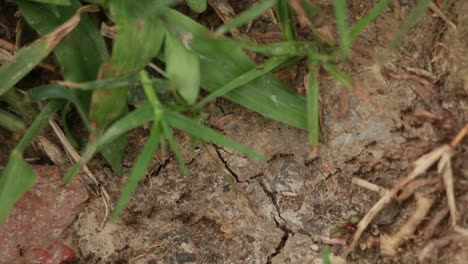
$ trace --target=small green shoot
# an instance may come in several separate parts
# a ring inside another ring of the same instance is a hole
[[[309,76],[307,94],[307,98],[308,132],[308,138],[310,146],[314,147],[318,146],[319,142],[320,135],[319,112],[319,89],[318,76],[317,71],[318,73],[318,65],[313,61],[309,61]]]
[[[190,9],[197,13],[201,13],[205,11],[207,7],[207,0],[186,0],[187,5],[191,8]]]
[[[237,17],[225,24],[221,26],[216,30],[216,34],[221,35],[223,35],[230,30],[234,28],[236,28],[245,24],[264,13],[267,10],[272,7],[276,4],[278,0],[264,0],[247,10],[238,15]]]
[[[336,21],[337,30],[340,37],[340,48],[343,56],[346,58],[350,55],[349,54],[351,44],[351,40],[349,32],[348,21],[347,15],[346,0],[334,0],[334,9]]]

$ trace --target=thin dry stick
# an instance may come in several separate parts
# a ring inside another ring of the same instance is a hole
[[[69,155],[70,155],[74,162],[78,162],[81,158],[77,151],[73,147],[60,128],[53,119],[49,120],[49,124]],[[97,180],[94,175],[89,169],[86,164],[83,166],[83,170],[90,179],[91,179],[103,200],[104,205],[105,209],[105,213],[103,221],[101,228],[107,220],[109,213],[109,203],[110,199],[108,194],[104,187],[101,186]]]
[[[448,18],[435,4],[431,3],[429,6],[430,9],[446,23],[452,28],[452,29],[457,30],[457,26],[449,19]]]
[[[438,171],[442,175],[446,190],[447,200],[451,217],[452,226],[456,226],[458,217],[457,216],[457,210],[456,206],[453,179],[453,175],[451,167],[451,162],[450,160],[453,154],[453,151],[449,151],[451,152],[444,153],[439,161],[438,166]]]
[[[431,238],[434,234],[437,227],[448,214],[449,213],[449,209],[445,207],[446,208],[443,208],[434,215],[434,216],[427,225],[423,228],[422,232],[423,236],[423,240],[427,240]]]
[[[382,196],[386,194],[388,191],[388,190],[375,184],[369,182],[365,180],[355,177],[352,178],[352,183],[359,186],[364,188],[378,193]]]
[[[402,180],[382,197],[369,211],[360,222],[356,231],[353,236],[351,244],[344,252],[344,257],[348,256],[355,248],[363,232],[371,222],[384,207],[396,194],[414,179],[425,172],[432,165],[441,158],[444,153],[450,153],[464,138],[468,133],[468,122],[459,133],[454,138],[449,145],[443,145],[424,155],[414,162],[415,168]]]
[[[345,250],[344,255],[345,257],[354,250],[357,244],[359,239],[364,231],[371,222],[384,207],[388,203],[389,203],[394,196],[403,188],[410,182],[417,177],[422,174],[439,159],[442,154],[447,151],[451,149],[449,145],[444,145],[424,155],[418,159],[415,163],[415,168],[401,181],[384,195],[369,211],[363,218],[360,222],[351,242],[350,246]]]
[[[455,148],[464,138],[468,133],[468,122],[463,128],[454,138],[449,145],[453,148]]]
[[[404,240],[411,236],[419,225],[424,219],[427,215],[430,209],[434,202],[433,198],[422,195],[416,194],[416,207],[414,212],[404,225],[400,228],[398,232],[390,236],[388,235],[382,235],[380,241],[380,247],[383,254],[392,256],[396,254],[398,248]]]
[[[468,229],[458,226],[455,226],[454,229],[454,231],[466,237],[467,239],[468,237]]]

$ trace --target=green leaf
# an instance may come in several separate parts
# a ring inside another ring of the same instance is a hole
[[[0,126],[10,131],[15,133],[22,132],[26,131],[26,125],[20,118],[15,115],[1,109],[0,110]]]
[[[50,53],[51,49],[49,45],[48,41],[41,41],[28,47],[20,49],[16,54],[15,59],[9,63],[4,65],[0,66],[0,95],[2,95],[10,89],[19,81],[25,76]]]
[[[243,74],[236,78],[217,90],[216,90],[203,99],[198,103],[197,102],[196,108],[201,108],[202,106],[220,96],[222,96],[229,92],[258,78],[273,70],[288,60],[284,57],[279,58],[277,57],[273,57],[267,61],[262,65],[247,72]]]
[[[294,23],[292,11],[288,0],[279,0],[277,4],[276,5],[276,10],[283,34],[284,40],[289,41],[294,40]]]
[[[346,0],[334,0],[334,9],[336,21],[337,30],[340,37],[340,46],[343,56],[348,57],[351,44],[351,42],[348,25],[347,19],[347,15]]]
[[[208,31],[204,28],[189,18],[173,10],[167,10],[164,14],[164,20],[172,31],[182,35],[192,33],[192,39],[189,45],[192,51],[196,52],[200,57],[200,67],[202,88],[208,91],[213,92],[227,84],[241,75],[256,68],[256,66],[243,51],[239,45],[221,38],[212,38],[205,36]],[[278,80],[272,74],[268,73],[226,94],[226,98],[253,110],[263,115],[290,125],[306,129],[307,127],[306,112],[306,105],[304,99],[291,92]]]
[[[325,245],[322,251],[322,260],[323,264],[330,264],[332,263],[330,259],[330,247],[327,245]]]
[[[125,75],[139,71],[142,68],[154,57],[158,54],[161,47],[165,31],[160,21],[157,16],[163,6],[174,1],[163,1],[141,0],[139,1],[109,1],[109,8],[119,30],[114,42],[112,55],[110,61],[102,66],[100,70],[100,78],[110,78]],[[107,126],[127,111],[128,91],[129,87],[124,86],[110,90],[95,90],[92,95],[89,118],[91,123],[95,125],[96,129],[93,137],[99,137]],[[117,173],[121,175],[121,165],[123,158],[123,153],[126,143],[126,137],[124,135],[115,142],[106,151],[104,148],[102,153],[110,163]]]
[[[222,135],[214,130],[176,112],[168,111],[165,115],[170,126],[184,131],[191,135],[208,142],[211,142],[218,145],[226,147],[235,151],[257,159],[264,159],[263,155],[260,154]]]
[[[62,43],[55,48],[54,53],[63,70],[64,79],[68,81],[79,82],[94,80],[97,76],[100,65],[108,58],[108,54],[104,40],[95,24],[87,14],[83,14],[80,23],[69,35]],[[17,0],[20,11],[30,26],[34,28],[39,34],[44,35],[50,32],[66,21],[82,6],[78,0],[71,0],[71,5],[66,7],[56,7],[59,12],[59,16],[54,15],[49,9],[47,5],[38,4],[23,0]]]
[[[205,11],[207,7],[207,0],[186,0],[187,5],[191,8],[190,9],[194,11],[194,12],[201,13]]]
[[[309,143],[313,148],[319,144],[320,133],[319,114],[319,88],[317,72],[317,66],[313,63],[309,61],[309,77],[307,93],[307,104],[308,126],[308,131],[309,135],[308,136]]]
[[[7,215],[13,207],[16,202],[25,192],[33,187],[36,180],[36,175],[28,163],[22,159],[22,154],[26,148],[30,145],[33,140],[48,123],[48,121],[63,104],[63,101],[55,100],[47,104],[33,122],[20,141],[12,151],[7,164],[0,178],[0,225],[6,219]]]
[[[165,49],[166,71],[171,82],[173,82],[176,89],[185,100],[190,104],[194,104],[199,94],[200,76],[200,65],[198,56],[184,47],[181,42],[170,33],[166,33]]]
[[[349,37],[351,42],[352,41],[357,38],[357,37],[362,30],[379,15],[384,11],[388,4],[389,0],[380,0],[367,14],[358,21],[356,23],[351,29]]]
[[[4,223],[9,213],[13,208],[15,204],[22,195],[33,187],[36,181],[37,176],[28,163],[21,158],[21,153],[14,149],[10,155],[9,160],[0,178],[0,225]]]
[[[87,118],[88,109],[81,102],[73,91],[64,87],[56,85],[42,85],[28,90],[28,96],[31,101],[35,102],[47,99],[65,99],[73,104],[79,113],[88,130],[92,129]]]
[[[232,29],[243,25],[247,23],[257,17],[276,4],[278,0],[264,0],[259,3],[243,12],[230,21],[225,24],[221,26],[216,30],[216,34],[222,35]]]
[[[87,15],[83,15],[80,25],[53,51],[63,70],[63,74],[66,81],[75,82],[81,82],[95,80],[102,63],[108,59],[108,52],[103,38],[93,21]],[[42,35],[43,35],[54,29],[70,17],[82,6],[80,2],[76,0],[71,0],[72,4],[67,7],[53,7],[30,2],[23,0],[19,0],[18,3],[20,10],[30,25]],[[125,137],[117,141],[109,149],[103,148],[103,155],[117,173],[121,172],[121,163],[123,159],[123,153],[126,142]],[[89,101],[89,93],[76,90],[71,90],[82,105],[88,109]],[[88,118],[83,119],[88,125]],[[79,110],[80,114],[84,114]],[[74,105],[77,105],[75,100]]]
[[[16,89],[10,89],[4,94],[0,97],[0,101],[6,102],[13,110],[16,114],[22,117],[27,123],[31,123],[33,119],[37,116],[39,112],[31,102],[25,100],[25,96]]]
[[[125,86],[132,88],[136,87],[141,84],[139,77],[135,74],[130,74],[132,75],[127,75],[102,79],[86,82],[80,82],[76,83],[70,82],[60,83],[59,82],[60,86],[76,89],[89,91],[99,89],[113,89]],[[149,81],[153,87],[154,91],[161,92],[168,85],[168,81],[164,79],[158,78],[154,78]]]
[[[113,213],[112,219],[113,221],[117,219],[123,211],[125,207],[130,200],[137,187],[139,182],[144,178],[145,172],[151,163],[153,159],[154,154],[158,148],[161,138],[160,123],[153,123],[150,136],[143,148],[135,163],[127,182],[118,200]]]

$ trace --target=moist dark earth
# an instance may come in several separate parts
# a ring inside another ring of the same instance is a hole
[[[399,29],[409,11],[414,5],[414,1],[391,1],[390,8],[366,28],[353,46],[350,64],[343,68],[369,97],[358,96],[348,91],[324,72],[320,74],[321,143],[318,149],[309,149],[306,132],[268,119],[223,99],[219,99],[204,109],[207,114],[206,122],[209,126],[265,155],[266,161],[253,160],[214,145],[198,146],[193,152],[190,148],[190,139],[186,134],[175,132],[189,171],[187,176],[181,175],[171,154],[157,153],[150,169],[121,218],[113,224],[105,218],[103,199],[93,194],[85,207],[66,232],[64,239],[78,254],[76,263],[321,263],[323,246],[330,244],[331,255],[340,255],[345,247],[342,243],[326,241],[331,231],[347,223],[350,216],[362,216],[379,200],[379,194],[352,184],[351,179],[357,177],[389,189],[411,170],[413,162],[422,155],[450,141],[467,122],[468,99],[468,1],[441,1],[440,10],[457,26],[456,30],[430,11],[412,28],[400,47],[389,57],[380,71],[376,68],[376,60]],[[445,219],[430,238],[423,238],[423,227],[436,213],[447,206],[444,188],[432,193],[436,201],[421,228],[409,239],[402,244],[395,257],[384,256],[371,242],[383,234],[393,234],[409,218],[415,206],[414,199],[387,205],[364,234],[357,248],[348,258],[348,263],[418,263],[418,254],[429,243],[445,236],[449,231],[449,221]],[[452,160],[460,226],[468,227],[468,146],[465,141],[458,146]],[[115,203],[128,178],[116,176],[102,158],[98,157],[89,163],[90,168]],[[436,248],[424,263],[468,263],[468,243],[465,239]],[[149,132],[143,128],[130,132],[124,167],[127,176]],[[292,90],[303,91],[303,78],[307,70],[305,64],[300,64],[281,75]],[[332,1],[321,1],[319,6],[330,14],[312,23],[316,29],[334,28]],[[254,21],[250,32],[281,32],[267,15]],[[349,1],[350,17],[353,22],[370,9],[372,2]],[[13,136],[2,130],[1,164],[6,164],[7,156],[15,141]],[[237,14],[250,6],[253,1],[230,1]],[[210,8],[201,18],[207,23],[218,18]],[[436,168],[431,168],[425,177],[439,177]],[[352,235],[352,225],[345,237]]]

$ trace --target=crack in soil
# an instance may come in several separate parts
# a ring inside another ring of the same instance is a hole
[[[268,264],[272,263],[272,259],[276,256],[280,254],[284,248],[287,241],[290,236],[294,234],[294,232],[289,229],[286,225],[285,223],[286,223],[285,219],[281,216],[280,209],[279,205],[275,196],[275,192],[273,192],[269,191],[265,184],[263,182],[259,181],[258,182],[262,189],[265,193],[271,200],[272,203],[276,209],[278,217],[280,218],[281,222],[273,215],[272,216],[277,228],[279,228],[283,233],[281,240],[276,247],[274,252],[270,255],[268,256],[266,264],[267,263]]]
[[[215,146],[214,147],[214,148],[216,152],[218,157],[223,164],[225,169],[234,177],[237,183],[242,183],[239,179],[238,175],[231,169],[228,163],[222,156],[220,152],[220,150],[223,148],[219,148]]]
[[[285,219],[281,216],[280,209],[278,202],[275,196],[275,192],[269,191],[265,184],[261,181],[257,181],[266,195],[270,198],[271,202],[274,205],[279,221],[273,213],[272,216],[277,228],[279,228],[283,233],[281,240],[275,248],[275,250],[272,254],[267,257],[267,264],[271,264],[273,258],[281,253],[284,248],[289,237],[295,233],[287,227]],[[242,183],[246,182],[248,184],[252,183],[252,179],[243,182],[239,180],[239,176],[231,169],[227,161],[221,156],[220,150],[225,150],[222,148],[214,146],[214,148],[220,161],[223,163],[224,167],[235,179],[237,183]],[[277,153],[270,158],[267,163],[269,163],[279,158],[289,157],[293,157],[295,154],[287,153]],[[259,175],[263,175],[262,173]]]
[[[150,176],[154,177],[158,176],[163,169],[167,167],[167,165],[171,162],[172,158],[173,157],[168,157],[170,158],[166,158],[163,162],[164,163],[160,163],[158,167],[154,170],[151,172]]]

